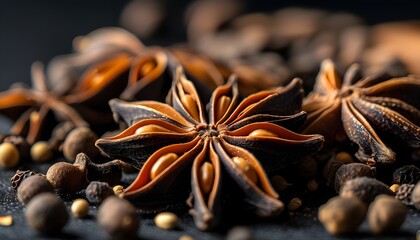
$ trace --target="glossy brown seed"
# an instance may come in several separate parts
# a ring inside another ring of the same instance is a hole
[[[217,101],[216,106],[216,110],[215,115],[217,120],[221,119],[226,112],[231,102],[231,98],[227,96],[221,96]]]
[[[328,232],[334,235],[340,235],[349,233],[354,232],[357,228],[363,221],[366,215],[367,209],[366,205],[361,201],[357,198],[353,197],[346,198],[340,197],[334,197],[325,204],[319,208],[318,218],[324,226]]]
[[[278,135],[276,135],[276,134],[264,129],[258,129],[253,131],[247,136],[252,137],[278,137]]]
[[[369,207],[368,217],[369,225],[373,233],[377,234],[392,233],[398,232],[399,229],[405,220],[408,211],[407,207],[398,200],[391,196],[385,195],[379,195],[375,200]]]
[[[144,134],[148,133],[165,132],[169,132],[171,131],[161,126],[153,124],[148,124],[150,125],[146,125],[139,128],[135,131],[135,134]]]
[[[213,186],[214,178],[214,168],[212,164],[208,162],[206,162],[200,167],[199,182],[200,188],[205,195],[209,194]]]
[[[240,157],[233,157],[232,159],[234,162],[239,168],[248,178],[249,180],[255,184],[257,184],[258,178],[257,174],[254,168],[244,159]]]
[[[163,155],[156,161],[151,169],[150,174],[150,176],[151,180],[155,178],[156,177],[168,167],[178,159],[178,155],[174,153],[169,153],[164,155]]]
[[[194,99],[190,94],[184,94],[180,99],[180,100],[187,111],[195,120],[199,120],[199,115],[196,101]]]

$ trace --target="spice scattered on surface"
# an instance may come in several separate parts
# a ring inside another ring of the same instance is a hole
[[[53,157],[53,153],[51,148],[50,147],[48,142],[44,141],[38,141],[32,145],[30,152],[31,157],[34,162],[38,162],[39,163],[49,161]]]
[[[114,192],[113,190],[107,183],[103,182],[93,181],[87,186],[86,191],[85,190],[87,200],[91,203],[99,205],[100,204],[107,198],[111,196],[114,196]]]
[[[13,225],[13,219],[12,215],[7,215],[5,216],[0,216],[0,226],[9,226]]]
[[[7,169],[9,169],[15,167],[19,164],[19,160],[20,156],[18,149],[13,144],[6,142],[0,144],[0,167]]]
[[[23,180],[17,190],[17,197],[20,203],[26,205],[32,198],[41,193],[46,192],[54,193],[54,189],[51,183],[47,180],[45,176],[35,175],[27,178]]]
[[[157,214],[154,219],[155,225],[161,229],[170,230],[174,229],[177,225],[179,220],[177,215],[173,214],[175,213],[167,212],[163,212],[158,214]]]
[[[388,186],[381,182],[373,178],[363,177],[359,177],[347,181],[341,189],[340,194],[341,197],[356,197],[368,204],[372,202],[378,195],[385,194],[392,196],[396,194],[390,190]]]
[[[86,199],[80,198],[74,200],[71,206],[71,212],[74,217],[79,218],[83,218],[88,215],[89,209],[89,203]]]

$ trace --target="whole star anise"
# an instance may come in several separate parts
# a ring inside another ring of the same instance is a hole
[[[265,169],[273,170],[294,163],[301,157],[319,150],[322,146],[323,137],[319,135],[301,135],[288,130],[283,126],[296,127],[301,124],[305,116],[304,112],[299,111],[302,98],[301,80],[295,79],[288,86],[259,92],[249,96],[240,103],[236,80],[232,78],[224,85],[219,87],[214,91],[207,107],[208,119],[200,98],[193,84],[185,78],[181,68],[178,68],[176,77],[167,99],[168,104],[151,101],[143,101],[130,103],[119,100],[112,100],[110,104],[117,120],[122,119],[130,127],[117,136],[97,140],[96,145],[110,156],[125,160],[142,169],[136,179],[125,191],[123,196],[134,201],[141,207],[161,206],[176,198],[186,198],[190,192],[190,212],[198,228],[205,230],[215,227],[219,223],[222,207],[221,200],[225,198],[221,188],[228,188],[228,179],[244,194],[244,201],[250,204],[259,216],[275,216],[282,212],[284,206],[268,180]],[[191,190],[185,182],[191,182]]]
[[[380,136],[385,133],[399,139],[411,147],[416,148],[420,147],[420,113],[419,109],[420,105],[419,95],[420,89],[420,79],[414,76],[400,77],[393,78],[384,72],[360,79],[358,64],[351,66],[346,73],[343,83],[331,60],[325,60],[322,64],[313,91],[304,99],[303,110],[308,112],[308,118],[304,127],[304,133],[319,133],[326,137],[326,142],[332,143],[343,130],[350,140],[356,143],[360,147],[355,157],[371,166],[377,163],[390,163],[396,160],[395,154],[383,141]]]

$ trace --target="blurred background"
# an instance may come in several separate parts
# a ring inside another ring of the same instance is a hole
[[[127,5],[133,2],[126,0],[97,0],[49,1],[45,0],[29,1],[16,0],[12,1],[6,0],[0,0],[0,91],[6,90],[14,82],[30,82],[30,64],[37,60],[47,63],[55,56],[70,53],[72,49],[72,40],[77,36],[86,34],[97,28],[109,26],[116,26],[127,25],[127,19],[122,20],[122,13],[127,10]],[[257,0],[240,1],[242,14],[256,12],[272,13],[279,9],[294,6],[327,10],[333,12],[348,12],[360,17],[367,26],[383,22],[417,19],[419,14],[414,2],[406,1],[315,1],[287,0],[279,1]],[[153,13],[149,18],[156,18],[159,23],[153,34],[145,35],[140,39],[148,45],[168,45],[179,42],[187,41],[187,27],[185,23],[187,8],[194,1],[180,0],[168,0],[166,1],[152,1],[159,4],[159,9],[151,9],[136,14],[141,21],[142,15]],[[141,0],[136,2],[147,2]]]

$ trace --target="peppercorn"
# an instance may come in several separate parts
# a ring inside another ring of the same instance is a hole
[[[48,161],[53,157],[53,153],[48,143],[44,141],[39,141],[32,145],[30,152],[32,160],[39,163]]]
[[[420,210],[420,185],[418,182],[413,189],[411,195],[411,201],[415,208],[419,210]]]
[[[133,239],[137,237],[137,229],[139,228],[140,220],[136,213],[136,209],[131,203],[126,200],[113,196],[106,199],[100,206],[98,211],[97,220],[100,226],[114,239]]]
[[[114,192],[113,190],[107,183],[103,182],[93,181],[87,186],[86,191],[86,197],[90,203],[96,204],[98,205],[102,203],[107,197],[114,196]]]
[[[361,177],[363,176],[372,178],[374,175],[373,171],[370,167],[365,164],[359,163],[350,163],[348,164],[342,165],[337,171],[335,175],[334,187],[336,192],[339,193],[342,186],[347,180],[353,179],[357,177]]]
[[[162,229],[169,230],[173,229],[177,226],[178,222],[178,217],[174,213],[168,212],[161,212],[155,216],[154,221],[157,227],[161,228]]]
[[[248,228],[244,226],[236,226],[229,230],[226,237],[226,240],[252,240],[253,238],[252,233],[249,228]]]
[[[50,182],[47,180],[45,176],[34,175],[29,177],[22,181],[20,185],[17,190],[17,197],[20,203],[25,205],[26,204],[35,196],[38,194],[45,192],[49,192],[53,193],[54,189]]]
[[[393,174],[393,182],[397,184],[416,184],[420,179],[420,169],[418,168],[414,165],[406,165],[395,170]]]
[[[377,196],[381,194],[385,194],[393,196],[396,195],[389,188],[388,186],[381,182],[373,178],[363,177],[358,177],[353,179],[346,181],[342,187],[340,192],[340,196],[345,197],[357,197],[364,202],[368,204],[372,202],[375,198]]]
[[[322,172],[327,186],[333,186],[333,185],[335,181],[335,176],[337,171],[343,164],[343,162],[339,161],[334,156],[332,157],[331,157],[325,165]]]
[[[95,145],[95,143],[98,138],[96,134],[90,129],[86,127],[79,127],[72,130],[67,136],[63,144],[63,153],[66,159],[71,162],[74,162],[77,155],[82,152],[91,158],[94,158],[99,152]]]
[[[399,200],[404,204],[409,206],[413,205],[412,198],[412,193],[416,185],[414,184],[402,184],[397,190],[395,198]]]
[[[403,223],[406,217],[408,211],[407,207],[398,200],[391,196],[385,195],[381,195],[376,197],[375,201],[371,204],[369,209],[368,216],[369,225],[373,233],[378,234],[388,233],[392,233],[397,232]]]
[[[339,196],[331,199],[325,204],[319,208],[318,218],[324,226],[328,232],[334,235],[340,235],[349,233],[354,232],[363,221],[366,215],[367,209],[366,204],[359,199],[355,197],[351,197],[345,198]]]
[[[297,198],[293,198],[293,200],[292,198],[288,204],[288,210],[291,211],[295,211],[301,207],[302,203],[301,199]]]
[[[77,218],[81,218],[85,217],[88,213],[89,209],[89,205],[88,201],[82,198],[80,198],[74,200],[71,206],[71,212],[73,216]]]
[[[60,231],[66,224],[68,220],[69,216],[67,210],[63,201],[53,193],[41,193],[34,197],[28,204],[25,211],[26,223],[34,229],[42,233],[47,234],[55,233]]]
[[[0,167],[7,169],[13,168],[17,166],[19,162],[20,155],[18,149],[13,144],[5,142],[0,144]]]
[[[46,176],[53,186],[55,190],[61,193],[75,193],[85,188],[88,182],[86,175],[86,169],[82,167],[73,165],[69,163],[65,162],[59,162],[52,165],[48,170]]]

